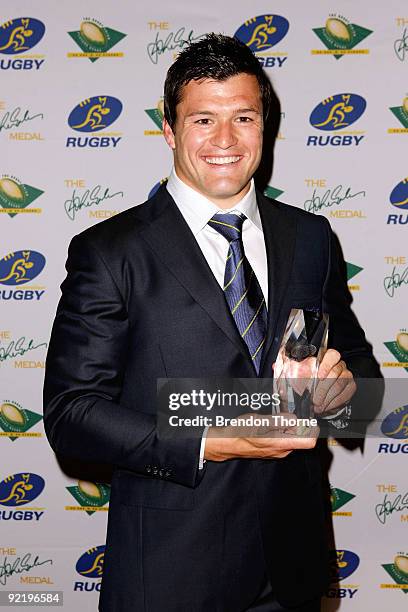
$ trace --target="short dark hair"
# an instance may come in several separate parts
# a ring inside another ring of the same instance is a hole
[[[270,110],[273,93],[271,84],[258,61],[250,49],[238,39],[220,34],[210,33],[203,38],[190,44],[183,50],[168,70],[164,86],[164,116],[173,130],[176,120],[176,107],[181,100],[183,87],[193,80],[198,81],[206,79],[210,79],[222,81],[242,73],[253,75],[257,78],[262,99],[264,120],[266,121]]]

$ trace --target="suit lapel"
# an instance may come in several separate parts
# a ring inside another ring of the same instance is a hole
[[[190,294],[202,307],[216,324],[244,355],[249,363],[249,357],[246,345],[240,336],[227,306],[224,294],[212,272],[194,236],[167,190],[163,187],[145,210],[149,214],[138,217],[145,221],[149,221],[141,231],[139,235],[144,239],[166,267],[178,280]]]
[[[273,202],[257,191],[257,199],[263,228],[268,268],[268,316],[267,335],[261,363],[260,375],[268,377],[272,374],[267,365],[269,362],[268,358],[273,342],[277,340],[275,336],[278,321],[282,305],[288,286],[292,268],[296,234],[296,221],[294,216],[290,214],[276,202]]]

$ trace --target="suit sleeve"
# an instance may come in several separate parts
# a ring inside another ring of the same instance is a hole
[[[62,293],[53,327],[47,356],[44,389],[44,425],[47,436],[54,451],[66,457],[93,462],[105,463],[146,475],[161,477],[192,487],[197,485],[206,469],[198,470],[201,439],[170,439],[157,436],[156,416],[138,409],[136,396],[134,408],[121,404],[121,389],[125,371],[127,350],[129,339],[129,320],[123,297],[100,253],[81,235],[74,238],[70,245],[66,267],[68,275],[61,286]]]

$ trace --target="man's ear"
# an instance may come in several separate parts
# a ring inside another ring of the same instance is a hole
[[[175,140],[173,131],[169,124],[165,118],[163,118],[162,128],[163,130],[164,137],[169,147],[174,150],[175,148]]]

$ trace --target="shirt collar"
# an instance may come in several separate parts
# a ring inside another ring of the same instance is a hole
[[[241,212],[262,232],[262,226],[256,198],[256,194],[253,179],[251,179],[250,189],[241,200],[230,209],[220,209],[212,202],[182,181],[177,175],[173,167],[166,186],[168,191],[173,198],[179,209],[194,235],[196,235],[207,225],[209,220],[217,213],[222,213]]]

